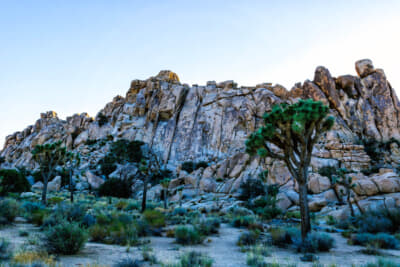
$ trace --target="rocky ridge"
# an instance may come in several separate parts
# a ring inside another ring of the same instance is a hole
[[[125,97],[117,96],[101,110],[95,118],[90,118],[87,113],[76,114],[62,121],[53,110],[42,114],[41,118],[21,132],[17,132],[7,137],[4,147],[0,154],[7,161],[1,166],[8,168],[22,166],[32,169],[37,167],[32,161],[30,152],[35,145],[62,140],[69,149],[79,152],[83,159],[80,167],[81,181],[98,185],[103,179],[96,174],[97,163],[107,152],[111,141],[120,139],[143,140],[159,157],[161,162],[176,172],[176,178],[172,182],[172,188],[184,184],[186,197],[194,197],[197,189],[201,192],[227,194],[235,193],[244,180],[256,176],[265,168],[269,169],[269,182],[280,184],[279,204],[282,209],[294,208],[298,202],[296,185],[282,162],[270,159],[250,158],[244,151],[244,142],[249,134],[259,127],[263,113],[271,110],[272,106],[283,102],[292,103],[301,98],[312,98],[328,104],[336,120],[334,128],[324,136],[316,146],[312,162],[309,186],[310,194],[310,206],[313,211],[331,211],[335,209],[331,204],[338,201],[327,178],[317,173],[322,166],[345,167],[356,172],[353,179],[357,185],[355,190],[362,206],[369,206],[384,201],[400,207],[400,179],[396,171],[400,161],[400,152],[396,140],[400,140],[400,106],[399,101],[383,70],[374,68],[371,60],[359,60],[355,65],[358,76],[347,75],[333,77],[325,67],[317,67],[313,80],[297,84],[289,91],[282,86],[264,83],[251,87],[240,87],[233,81],[220,82],[210,81],[204,86],[182,84],[176,74],[170,71],[161,71],[158,75],[145,80],[133,80]],[[384,168],[367,176],[358,171],[370,168],[377,163],[366,152],[363,140],[372,140],[390,145],[388,150],[382,152],[381,163]],[[210,167],[199,169],[189,174],[179,168],[184,161],[207,161]],[[157,188],[151,190],[156,197]],[[127,166],[120,166],[119,171]]]

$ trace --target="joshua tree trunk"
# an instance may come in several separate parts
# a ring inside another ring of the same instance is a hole
[[[70,167],[69,174],[69,184],[70,196],[70,200],[72,204],[74,201],[74,188],[72,186],[73,183],[72,178],[72,170]]]
[[[307,183],[300,183],[298,184],[299,188],[299,202],[300,206],[301,222],[301,230],[302,240],[304,241],[308,234],[311,230],[311,225],[310,221],[309,210],[307,194]]]
[[[354,218],[355,214],[352,204],[351,199],[351,193],[350,189],[346,187],[347,200],[350,210],[352,218],[353,216]]]
[[[47,189],[48,181],[47,176],[45,179],[44,177],[43,184],[42,197],[41,202],[44,206],[45,205],[47,204]]]
[[[167,190],[165,187],[163,191],[164,199],[164,209],[167,209],[168,207]]]
[[[182,203],[183,193],[182,191],[179,191],[179,206],[182,207]]]
[[[142,204],[142,208],[141,212],[144,212],[146,209],[146,204],[147,192],[148,182],[148,178],[146,178],[148,177],[144,178],[144,184],[143,193]]]

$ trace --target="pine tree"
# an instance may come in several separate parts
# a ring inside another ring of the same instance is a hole
[[[285,163],[293,178],[297,181],[299,188],[302,240],[304,240],[311,229],[309,210],[307,196],[308,168],[310,164],[313,148],[321,135],[332,127],[334,123],[334,118],[330,116],[328,118],[329,108],[319,101],[309,100],[301,100],[296,103],[291,105],[284,103],[274,106],[271,112],[265,113],[263,117],[264,125],[256,131],[250,135],[246,143],[246,152],[252,155],[257,153],[261,158],[269,157],[281,160]]]

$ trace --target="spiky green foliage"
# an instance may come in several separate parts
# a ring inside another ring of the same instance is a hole
[[[298,182],[300,191],[300,203],[302,218],[302,236],[305,240],[307,233],[311,230],[307,199],[307,170],[311,160],[313,147],[316,143],[321,135],[332,127],[334,123],[334,118],[330,116],[328,118],[329,107],[324,105],[321,101],[307,100],[301,100],[296,103],[290,105],[286,103],[274,106],[271,112],[265,113],[263,117],[264,121],[264,125],[256,131],[252,133],[246,142],[246,152],[252,155],[258,154],[261,157],[270,157],[284,161],[294,179]],[[275,146],[272,149],[271,145]]]
[[[57,166],[64,163],[67,152],[65,147],[62,146],[62,142],[58,140],[58,142],[41,145],[36,145],[32,151],[33,159],[39,164],[41,173],[43,178],[43,182],[42,203],[46,204],[47,185],[49,180],[55,172]]]

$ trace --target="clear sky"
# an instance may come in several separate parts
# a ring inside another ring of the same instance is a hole
[[[132,79],[145,79],[156,74],[162,69],[174,70],[184,83],[204,84],[209,80],[221,81],[233,79],[241,85],[253,85],[263,82],[279,83],[290,89],[294,83],[313,78],[315,68],[319,65],[327,66],[333,75],[355,74],[354,63],[357,59],[368,58],[373,60],[375,67],[383,67],[394,89],[400,89],[399,63],[400,59],[400,1],[321,1],[250,1],[220,0],[203,1],[189,0],[185,1],[83,0],[0,0],[0,146],[6,136],[35,122],[42,111],[55,110],[62,119],[74,113],[88,112],[92,117],[117,94],[125,95]]]

